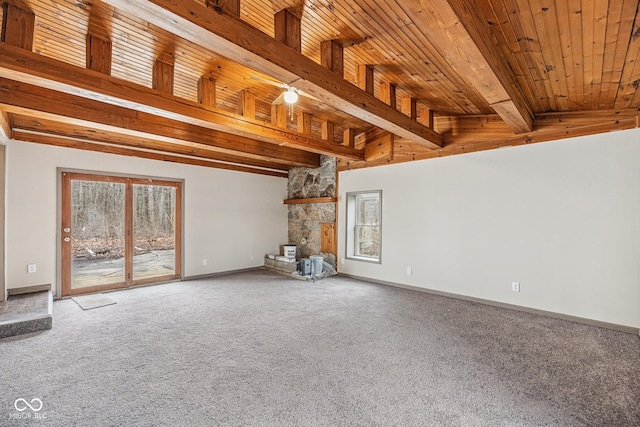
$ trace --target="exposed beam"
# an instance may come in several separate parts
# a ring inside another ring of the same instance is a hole
[[[392,83],[388,82],[380,82],[380,100],[395,110],[397,106],[396,85]]]
[[[9,116],[6,112],[0,110],[0,144],[6,145],[12,137],[12,131],[10,123]]]
[[[301,37],[301,19],[289,9],[284,9],[275,13],[274,18],[274,36],[276,40],[300,53],[302,46]]]
[[[173,94],[174,84],[174,65],[161,59],[157,59],[154,64],[152,72],[152,89],[168,94]]]
[[[528,104],[514,74],[502,52],[501,48],[484,22],[480,22],[477,12],[473,10],[473,3],[462,0],[425,0],[421,3],[424,18],[421,27],[430,40],[462,79],[477,90],[515,133],[524,133],[532,130],[533,123],[532,109]]]
[[[240,0],[205,0],[205,4],[206,6],[214,9],[219,8],[235,16],[240,16]]]
[[[279,145],[284,145],[316,153],[348,158],[357,160],[363,158],[363,153],[350,148],[331,145],[319,138],[286,129],[281,129],[269,124],[223,111],[206,108],[196,103],[140,85],[102,74],[4,44],[0,44],[0,77],[19,81],[119,106],[124,106],[131,109],[181,121],[219,131]]]
[[[216,108],[216,80],[213,76],[209,75],[207,76],[203,76],[198,80],[197,91],[197,95],[198,103],[206,107],[211,108]]]
[[[324,121],[321,125],[321,129],[322,139],[330,142],[334,142],[334,131],[335,127],[333,122],[329,121]]]
[[[252,26],[227,13],[215,11],[195,2],[178,2],[170,0],[104,0],[107,4],[139,17],[176,35],[246,66],[309,93],[330,106],[407,139],[431,148],[438,148],[442,146],[442,136],[386,105],[381,101],[337,75],[327,72],[324,67]]]
[[[105,144],[89,142],[51,135],[29,133],[18,130],[14,138],[19,141],[35,143],[104,153],[142,158],[161,161],[222,169],[266,175],[284,178],[288,177],[288,173],[255,168],[200,159],[171,155],[149,151],[121,147]]]
[[[298,113],[297,120],[298,131],[304,134],[309,134],[312,132],[312,128],[311,121],[312,116],[310,113],[304,112],[300,112],[302,113]]]
[[[344,130],[343,135],[343,145],[345,146],[354,147],[355,145],[355,130],[352,128],[348,128]]]
[[[321,59],[321,65],[342,78],[344,73],[344,61],[343,46],[338,40],[329,40],[327,41],[322,41],[320,49]]]
[[[283,104],[271,105],[271,124],[280,128],[286,129],[287,123],[287,109],[286,104],[282,103]]]
[[[386,131],[378,129],[374,129],[373,131],[367,132],[366,141],[367,139],[365,150],[365,158],[366,162],[374,162],[380,160],[388,162],[393,160],[394,156],[394,135]]]
[[[35,26],[36,18],[34,13],[30,11],[9,3],[3,3],[2,8],[3,15],[2,28],[0,35],[0,41],[25,50],[32,51],[35,37]]]
[[[457,117],[436,117],[436,128],[445,132],[447,144],[443,149],[437,151],[429,150],[412,142],[396,140],[394,148],[394,158],[390,161],[386,159],[364,162],[338,161],[338,170],[345,170],[434,158],[474,152],[557,140],[574,137],[631,129],[640,127],[640,115],[637,110],[605,110],[599,111],[548,113],[536,116],[533,131],[525,134],[515,134],[498,115]]]
[[[217,132],[198,126],[88,99],[18,82],[0,78],[0,108],[13,113],[89,127],[146,138],[161,138],[167,142],[180,141],[191,141],[215,147],[219,152],[284,164],[301,166],[319,164],[319,156],[304,151],[265,143],[247,138]]]
[[[422,108],[418,117],[417,120],[426,126],[433,129],[434,127],[434,112],[432,109],[426,108]]]
[[[93,34],[87,34],[86,39],[86,68],[92,70],[108,75],[111,75],[112,53],[112,42]]]
[[[367,140],[366,139],[367,132],[362,132],[364,133],[357,134],[355,135],[354,140],[354,146],[355,148],[364,150],[365,149]]]
[[[401,110],[404,114],[408,116],[414,120],[417,120],[417,100],[410,97],[406,97],[401,100]]]
[[[188,141],[175,141],[169,142],[156,139],[143,138],[139,136],[130,136],[125,134],[90,128],[81,127],[74,124],[69,124],[38,118],[37,119],[18,115],[14,115],[14,129],[35,133],[50,134],[75,139],[121,146],[129,148],[154,150],[168,154],[174,154],[238,164],[287,171],[291,166],[262,160],[222,153],[207,145]]]
[[[368,94],[372,96],[374,95],[374,68],[369,65],[356,65],[356,84],[360,89],[364,91]]]
[[[243,90],[239,92],[238,101],[238,114],[250,119],[255,119],[256,111],[256,103],[254,94],[247,90]]]

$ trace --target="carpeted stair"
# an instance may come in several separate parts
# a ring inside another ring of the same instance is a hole
[[[38,290],[38,291],[13,295],[10,294],[7,301],[0,302],[0,338],[3,338],[46,330],[52,329],[52,317],[53,295],[51,290]]]

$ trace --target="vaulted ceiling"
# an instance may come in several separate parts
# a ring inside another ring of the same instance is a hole
[[[382,165],[638,127],[640,100],[640,1],[621,0],[329,0],[4,0],[0,49],[0,132],[16,140],[282,176],[292,167],[318,165],[320,154],[337,156],[341,169]],[[284,83],[305,93],[295,105],[273,104],[285,90]]]

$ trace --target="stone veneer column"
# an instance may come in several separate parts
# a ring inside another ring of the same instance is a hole
[[[336,203],[314,203],[312,204],[293,204],[288,206],[288,233],[289,243],[297,245],[297,255],[299,259],[315,255],[322,255],[334,268],[336,264],[335,254],[321,253],[321,223],[336,223]],[[321,156],[320,168],[294,168],[289,171],[288,188],[288,199],[331,197],[336,197],[337,162],[336,158],[328,156]]]

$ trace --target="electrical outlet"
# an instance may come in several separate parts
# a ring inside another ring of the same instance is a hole
[[[207,259],[203,259],[202,262],[203,266],[204,266],[208,265],[208,261]]]
[[[27,268],[28,273],[35,273],[37,272],[37,268],[36,264],[29,264],[28,263]]]
[[[406,272],[407,275],[412,275],[412,269],[411,267],[407,267]]]
[[[346,259],[345,258],[341,258],[341,265],[344,265],[346,263]]]
[[[515,292],[520,292],[520,283],[518,282],[512,282],[512,291]]]
[[[252,253],[250,256],[250,260],[254,261],[252,260],[254,260],[254,256]]]

